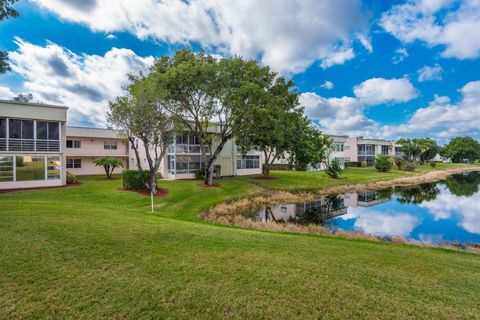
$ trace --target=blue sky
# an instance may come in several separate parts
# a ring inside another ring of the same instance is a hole
[[[393,139],[402,136],[432,136],[441,142],[459,134],[480,137],[480,32],[480,0],[369,1],[343,0],[272,0],[235,2],[224,0],[161,1],[145,0],[130,1],[84,0],[21,0],[15,5],[21,17],[2,22],[0,30],[0,49],[10,51],[13,71],[0,77],[0,98],[11,98],[14,94],[30,92],[39,100],[51,103],[64,104],[70,107],[69,124],[105,127],[105,112],[109,100],[120,94],[128,72],[146,71],[155,57],[172,54],[184,46],[225,57],[236,55],[252,58],[295,80],[305,112],[324,132],[389,138]]]

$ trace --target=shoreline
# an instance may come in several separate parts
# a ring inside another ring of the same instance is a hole
[[[276,190],[258,194],[238,200],[227,201],[216,206],[205,210],[198,215],[199,220],[230,226],[274,232],[290,232],[312,234],[349,239],[368,240],[379,242],[415,245],[423,247],[434,247],[474,253],[480,253],[480,244],[463,244],[446,242],[438,244],[407,240],[401,237],[385,237],[373,235],[358,231],[348,231],[340,230],[334,231],[319,225],[300,225],[292,223],[263,222],[251,220],[242,214],[258,211],[263,207],[288,203],[296,203],[315,200],[319,196],[376,190],[436,182],[440,181],[453,174],[480,171],[480,166],[469,167],[430,171],[420,175],[366,183],[350,184],[322,188],[314,192],[301,192]]]
[[[404,177],[387,180],[382,180],[374,182],[341,185],[322,188],[315,192],[314,193],[321,195],[329,195],[347,193],[355,192],[372,191],[396,187],[410,186],[420,184],[437,182],[442,180],[453,174],[458,174],[462,173],[480,171],[480,166],[471,166],[473,167],[456,168],[441,170],[435,170],[422,174],[408,177]]]

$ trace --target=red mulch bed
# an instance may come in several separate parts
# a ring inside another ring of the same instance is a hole
[[[279,178],[272,176],[256,176],[258,177],[254,177],[253,179],[266,180],[276,180]]]
[[[137,191],[133,190],[127,190],[123,188],[118,188],[117,190],[121,191],[130,192],[136,192],[141,195],[146,197],[150,197],[150,193],[146,190]],[[166,189],[159,188],[158,190],[157,188],[157,193],[153,196],[156,197],[164,197],[168,194],[168,190]]]
[[[211,185],[206,184],[202,183],[200,183],[196,185],[203,188],[220,188],[221,186],[220,184],[216,183],[215,183]]]
[[[59,189],[65,188],[76,187],[81,185],[81,183],[77,182],[79,183],[67,184],[63,186],[59,186],[41,187],[28,188],[8,189],[4,189],[0,190],[0,194],[18,191],[22,191],[39,190]]]

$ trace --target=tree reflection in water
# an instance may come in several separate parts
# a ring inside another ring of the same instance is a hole
[[[296,216],[289,219],[289,222],[293,222],[298,224],[307,225],[312,224],[325,226],[325,227],[333,225],[333,218],[347,212],[341,209],[345,209],[344,199],[338,196],[332,195],[334,196],[325,196],[313,202],[306,202],[306,203],[297,205],[296,210]]]
[[[440,193],[440,189],[438,188],[436,183],[426,183],[428,184],[423,184],[415,186],[405,187],[397,187],[394,193],[398,196],[397,201],[402,204],[407,204],[411,203],[416,204],[420,204],[425,201],[431,201],[435,199]]]
[[[464,196],[469,197],[473,195],[479,191],[480,179],[480,172],[473,172],[475,173],[453,175],[447,178],[444,183],[451,193],[456,196]]]

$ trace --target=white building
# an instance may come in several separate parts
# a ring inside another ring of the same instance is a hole
[[[43,104],[22,103],[0,100],[0,189],[30,188],[60,186],[65,185],[66,178],[64,149],[65,143],[65,132],[68,107]]]

